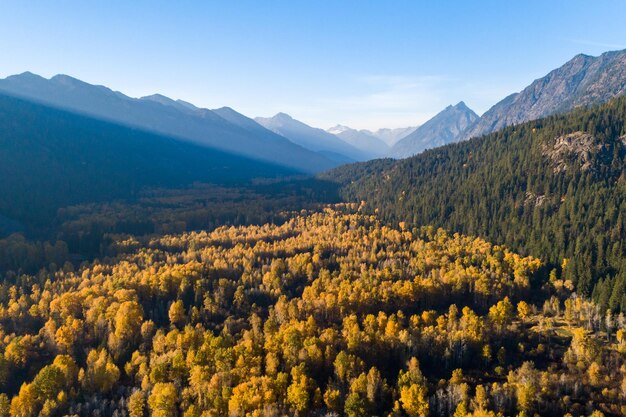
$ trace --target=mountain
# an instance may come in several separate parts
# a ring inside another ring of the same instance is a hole
[[[65,75],[59,75],[47,79],[31,73],[25,73],[0,80],[0,91],[5,93],[110,121],[146,130],[252,158],[287,166],[305,172],[316,172],[338,165],[324,156],[307,150],[286,139],[265,133],[260,136],[256,136],[246,129],[229,122],[217,114],[207,109],[201,109],[183,101],[176,101],[161,95],[154,95],[136,99],[102,86],[92,85]]]
[[[566,112],[577,107],[603,103],[612,98],[626,93],[626,50],[607,52],[597,57],[579,54],[559,68],[552,71],[544,77],[535,81],[519,93],[512,94],[495,105],[489,110],[472,126],[462,133],[462,139],[467,139],[496,131],[503,127],[541,118],[553,114]]]
[[[339,182],[345,199],[356,202],[366,201],[366,210],[378,213],[386,221],[416,226],[429,224],[471,235],[484,237],[497,244],[505,244],[523,254],[536,256],[548,262],[557,273],[573,281],[579,294],[592,295],[604,312],[608,309],[626,311],[626,167],[626,97],[622,96],[607,103],[590,108],[578,108],[571,112],[505,128],[492,134],[430,150],[413,157],[397,161],[386,159],[344,166],[327,173],[322,177]]]
[[[461,133],[478,119],[478,115],[469,108],[462,101],[454,106],[450,105],[431,119],[422,125],[413,132],[396,143],[390,150],[388,155],[394,158],[405,158],[422,152],[427,149],[433,148],[458,141]]]
[[[79,203],[131,198],[147,187],[182,187],[197,181],[218,184],[245,183],[254,178],[265,177],[280,177],[295,174],[295,170],[179,140],[43,105],[6,95],[0,93],[0,219],[5,228],[18,222],[31,225],[48,225],[59,208]]]
[[[365,130],[357,130],[341,125],[334,126],[326,131],[338,137],[345,142],[353,146],[368,155],[371,159],[383,156],[388,152],[389,146],[383,141]]]
[[[397,128],[382,128],[375,131],[364,131],[367,133],[380,139],[384,142],[389,146],[392,146],[400,140],[407,136],[416,130],[420,126],[411,126],[413,127]]]
[[[314,128],[294,119],[290,116],[284,113],[279,113],[274,116],[269,118],[258,117],[254,120],[269,130],[287,138],[297,144],[312,151],[318,152],[340,163],[345,163],[357,161],[361,161],[369,159],[365,153],[335,136],[319,128]]]

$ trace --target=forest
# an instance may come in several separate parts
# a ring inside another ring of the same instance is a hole
[[[505,128],[490,135],[434,149],[405,160],[380,160],[337,168],[321,177],[339,182],[345,201],[366,202],[366,212],[377,213],[382,220],[396,225],[403,221],[412,226],[430,225],[484,238],[493,243],[503,244],[520,253],[537,257],[571,278],[578,293],[593,298],[603,310],[626,311],[626,99],[622,97],[604,104]]]
[[[617,416],[626,413],[626,317],[606,310],[578,295],[569,268],[550,268],[538,258],[523,256],[479,238],[450,233],[430,226],[417,228],[402,222],[392,228],[365,211],[365,204],[336,204],[322,209],[291,211],[281,221],[254,225],[220,226],[212,230],[112,236],[106,257],[80,262],[52,263],[34,273],[5,272],[0,288],[0,417],[60,416],[352,416],[594,416]]]
[[[91,202],[59,208],[46,226],[38,228],[31,224],[24,230],[17,230],[0,238],[0,273],[9,271],[29,273],[35,273],[41,268],[53,264],[59,266],[67,262],[75,263],[115,254],[115,241],[131,236],[142,236],[198,230],[211,230],[222,225],[244,225],[270,223],[279,224],[288,218],[290,212],[319,207],[321,202],[335,202],[339,200],[335,185],[313,179],[294,177],[279,180],[269,179],[259,179],[239,185],[223,185],[196,183],[186,187],[174,188],[148,188],[138,192],[136,198],[118,199],[101,202]]]

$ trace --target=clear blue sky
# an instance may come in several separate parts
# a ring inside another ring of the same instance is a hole
[[[272,1],[44,1],[0,1],[0,77],[29,70],[47,77],[61,72],[90,82],[105,85],[135,97],[157,92],[210,108],[230,106],[250,116],[267,116],[282,111],[315,126],[326,128],[338,123],[358,128],[398,127],[422,123],[445,106],[463,100],[480,114],[509,93],[513,93],[579,53],[597,55],[605,51],[626,48],[626,2],[593,0],[493,1]]]

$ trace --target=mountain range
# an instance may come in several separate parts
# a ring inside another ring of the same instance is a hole
[[[58,75],[48,79],[27,72],[0,80],[0,92],[27,99],[109,121],[114,122],[252,158],[285,166],[304,172],[318,172],[339,164],[320,154],[304,148],[281,136],[250,122],[242,115],[235,115],[233,111],[221,111],[222,116],[210,110],[198,108],[186,102],[173,100],[161,95],[154,95],[138,99],[132,98],[103,86],[92,85],[66,75]]]
[[[155,94],[139,98],[133,98],[103,86],[90,84],[69,76],[60,74],[49,79],[28,72],[0,79],[0,92],[109,121],[118,123],[252,158],[281,165],[307,173],[319,172],[343,164],[386,156],[389,151],[389,146],[411,132],[416,128],[382,129],[377,131],[357,130],[342,126],[327,131],[309,126],[283,113],[278,114],[271,118],[249,118],[228,107],[212,110],[201,108],[182,100],[175,100],[160,94]],[[449,141],[435,137],[432,144],[421,147],[433,147]],[[417,149],[414,154],[424,149]]]
[[[183,187],[199,182],[224,185],[246,183],[255,178],[271,178],[292,176],[299,171],[253,159],[146,131],[33,102],[0,93],[0,206],[0,229],[15,229],[15,222],[39,229],[48,227],[59,208],[81,203],[133,198],[146,188]]]
[[[336,136],[327,132],[322,129],[312,127],[304,123],[294,119],[286,113],[279,113],[274,116],[266,118],[262,117],[255,118],[255,121],[266,128],[276,133],[289,139],[295,143],[303,147],[317,152],[338,163],[346,163],[370,159],[367,153],[345,142]]]
[[[553,114],[566,112],[577,107],[603,103],[614,97],[626,94],[626,50],[606,52],[597,57],[579,54],[563,65],[540,79],[536,80],[520,92],[509,95],[491,108],[484,114],[471,126],[462,133],[459,139],[468,139],[496,131],[504,127],[544,117]]]
[[[190,103],[156,94],[140,98],[132,98],[103,86],[92,85],[66,75],[58,75],[49,79],[27,72],[0,80],[0,92],[87,115],[256,159],[281,165],[307,173],[319,172],[341,164],[388,156],[395,158],[406,158],[428,149],[486,134],[508,126],[570,110],[576,107],[601,103],[626,92],[626,51],[613,51],[594,57],[580,54],[519,92],[509,95],[479,117],[462,102],[446,108],[421,126],[396,129],[380,129],[376,131],[358,130],[339,125],[326,131],[309,126],[284,113],[280,113],[270,118],[251,119],[228,107],[212,110],[197,107]]]
[[[448,107],[418,128],[382,129],[374,132],[338,125],[326,131],[305,124],[284,113],[278,113],[274,117],[252,119],[228,107],[211,110],[197,107],[190,103],[157,94],[139,98],[132,98],[103,86],[92,85],[65,75],[58,75],[48,79],[27,72],[0,80],[0,92],[12,96],[165,137],[171,140],[196,144],[214,151],[220,151],[288,168],[288,172],[318,172],[343,164],[387,156],[395,158],[406,158],[429,149],[456,142],[544,116],[607,101],[626,92],[626,51],[606,52],[598,57],[579,55],[519,92],[508,96],[480,117],[462,102]]]
[[[596,57],[580,54],[545,76],[536,80],[520,92],[507,96],[479,117],[462,102],[455,106],[450,106],[420,127],[394,144],[388,155],[394,158],[405,158],[419,153],[427,149],[484,135],[509,126],[555,114],[566,112],[578,107],[599,104],[626,93],[626,51],[611,51]]]

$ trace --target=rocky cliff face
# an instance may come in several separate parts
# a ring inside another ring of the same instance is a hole
[[[602,103],[612,98],[626,93],[626,50],[605,53],[597,57],[579,54],[559,68],[554,70],[544,77],[535,81],[521,92],[509,96],[488,110],[474,125],[470,127],[461,135],[460,139],[468,139],[495,131],[507,126],[544,117],[549,115],[568,111],[576,107]]]

